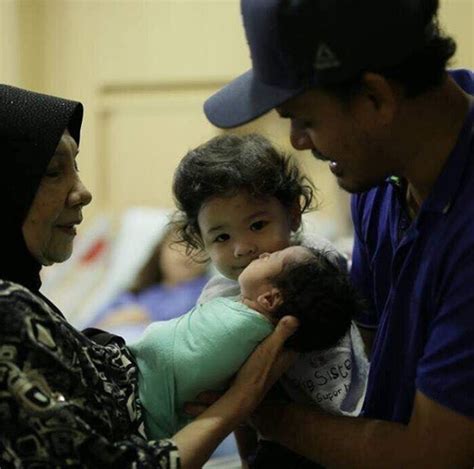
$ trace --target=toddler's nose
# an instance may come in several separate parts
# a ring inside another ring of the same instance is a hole
[[[248,243],[240,243],[235,246],[234,251],[234,256],[237,257],[242,257],[252,255],[256,255],[254,254],[258,251],[255,245]]]

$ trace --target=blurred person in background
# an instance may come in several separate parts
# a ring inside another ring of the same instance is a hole
[[[184,247],[175,242],[174,229],[169,226],[153,249],[151,254],[140,270],[129,289],[122,293],[103,308],[92,321],[91,326],[100,328],[121,336],[127,341],[136,340],[151,322],[171,319],[181,316],[194,306],[203,288],[208,280],[208,262],[203,262],[186,255]]]

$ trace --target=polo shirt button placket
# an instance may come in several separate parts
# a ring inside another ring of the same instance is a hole
[[[407,216],[403,213],[402,213],[400,217],[399,223],[398,234],[398,242],[400,243],[405,236],[408,229],[410,225],[410,221]]]

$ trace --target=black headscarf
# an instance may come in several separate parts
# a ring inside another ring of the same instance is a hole
[[[68,130],[79,146],[80,130],[82,122],[83,108],[80,103],[41,94],[5,85],[0,85],[0,203],[2,207],[0,214],[0,230],[1,234],[0,251],[0,278],[18,283],[36,292],[41,286],[39,274],[42,265],[28,252],[22,232],[22,226],[44,174],[64,131]]]

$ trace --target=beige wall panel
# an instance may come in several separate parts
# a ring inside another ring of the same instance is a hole
[[[205,81],[211,79],[232,77],[249,66],[248,53],[243,46],[245,40],[240,18],[238,1],[201,1],[195,0],[175,1],[117,2],[114,6],[113,21],[100,21],[100,32],[103,43],[102,65],[98,78],[103,82],[142,81],[146,82],[167,81]],[[106,19],[108,5],[104,3],[95,13]]]
[[[207,95],[204,89],[226,81],[249,68],[249,54],[242,27],[238,0],[0,0],[0,22],[2,43],[9,46],[0,48],[0,75],[4,81],[42,91],[82,100],[86,109],[80,160],[83,178],[96,196],[95,204],[87,210],[89,217],[98,211],[140,201],[148,201],[170,206],[171,200],[169,188],[175,164],[186,150],[217,132],[205,121],[201,111],[203,101]],[[474,67],[474,0],[441,0],[441,24],[458,41],[458,53],[452,65]],[[319,188],[322,201],[321,216],[336,221],[337,227],[347,227],[348,197],[338,188],[326,165],[314,161],[308,153],[297,154]],[[284,146],[289,147],[287,125],[272,114],[246,128],[260,131]],[[171,104],[164,96],[174,90],[183,96]],[[146,164],[147,171],[141,174],[135,160],[137,153]],[[155,151],[150,151],[147,139],[154,144]]]
[[[201,111],[202,102],[211,90],[197,90],[156,92],[142,95],[117,94],[104,100],[102,124],[103,130],[100,134],[103,150],[101,167],[104,171],[101,178],[103,184],[99,193],[105,199],[105,204],[116,212],[130,205],[153,205],[170,208],[174,206],[171,190],[173,174],[178,163],[187,151],[215,135],[217,131],[206,120]]]
[[[458,47],[456,55],[452,63],[452,67],[461,67],[474,68],[474,0],[441,0],[440,19],[441,24],[444,30],[455,39]]]
[[[20,20],[17,2],[14,0],[0,0],[0,7],[0,82],[21,86],[20,79],[20,61],[19,57],[20,43]]]
[[[22,86],[43,92],[45,84],[45,75],[46,65],[44,59],[47,49],[44,42],[45,34],[45,19],[48,13],[44,0],[16,0],[18,7],[19,16],[20,46],[18,54],[20,61],[20,71]]]
[[[47,10],[45,17],[44,37],[40,39],[48,51],[45,55],[45,64],[50,85],[68,82],[78,85],[82,81],[95,83],[100,86],[113,83],[143,83],[204,81],[230,78],[250,66],[240,17],[238,1],[212,0],[165,1],[161,0],[44,0],[43,4]]]

